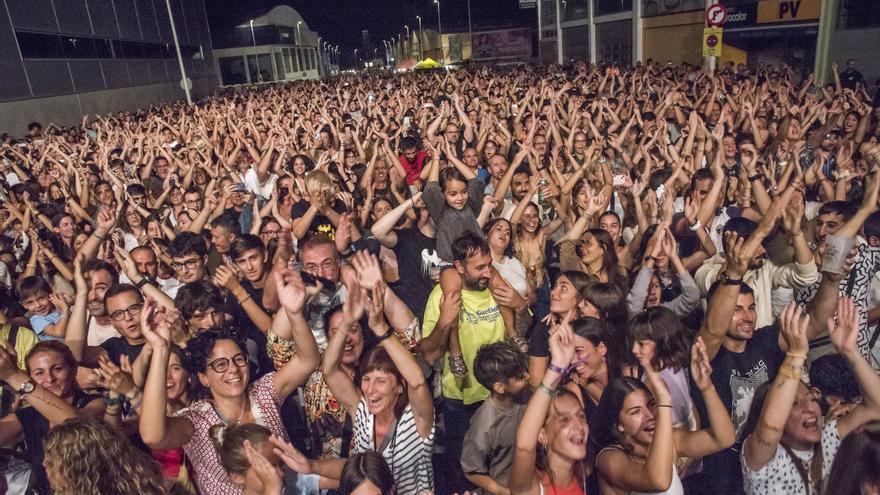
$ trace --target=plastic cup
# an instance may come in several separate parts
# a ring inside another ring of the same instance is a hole
[[[854,242],[854,238],[845,238],[833,235],[827,235],[825,241],[825,251],[823,255],[822,262],[821,271],[838,274],[843,274],[846,259]]]

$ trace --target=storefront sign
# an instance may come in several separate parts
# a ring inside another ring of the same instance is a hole
[[[762,24],[810,20],[819,19],[821,10],[821,0],[763,0],[758,2],[757,15],[757,23]]]
[[[528,9],[535,8],[537,3],[537,0],[519,0],[519,8],[522,9]]]
[[[721,56],[722,50],[722,38],[723,28],[710,27],[704,28],[703,43],[703,57],[716,57]]]

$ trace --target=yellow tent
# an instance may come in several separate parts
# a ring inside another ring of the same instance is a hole
[[[442,65],[437,62],[429,57],[415,65],[415,69],[429,69],[442,68]]]

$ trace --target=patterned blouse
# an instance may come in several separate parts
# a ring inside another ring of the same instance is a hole
[[[212,404],[204,400],[200,400],[174,414],[174,417],[184,417],[193,425],[193,436],[183,447],[186,455],[193,465],[195,481],[200,493],[215,495],[242,495],[242,487],[233,483],[221,463],[220,456],[209,434],[212,428],[223,424]],[[249,386],[248,393],[251,404],[251,411],[256,423],[266,427],[270,432],[287,440],[287,433],[280,416],[278,407],[282,403],[274,388],[275,372],[270,372]]]

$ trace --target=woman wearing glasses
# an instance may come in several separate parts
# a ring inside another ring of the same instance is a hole
[[[316,343],[302,314],[306,286],[295,271],[288,269],[276,273],[274,277],[279,299],[285,310],[276,315],[276,324],[290,324],[298,352],[284,367],[261,378],[249,385],[249,372],[246,351],[230,332],[223,330],[211,330],[200,334],[190,340],[186,349],[192,369],[200,385],[207,390],[206,399],[197,401],[170,417],[166,416],[166,400],[167,369],[170,355],[171,329],[164,312],[148,299],[141,316],[143,332],[153,349],[144,395],[144,402],[140,423],[140,433],[145,443],[153,449],[171,449],[182,447],[193,465],[196,483],[200,492],[214,495],[241,494],[243,488],[233,482],[223,467],[214,441],[231,425],[256,423],[264,426],[274,434],[286,440],[287,434],[279,414],[279,406],[296,388],[303,384],[320,361]]]

